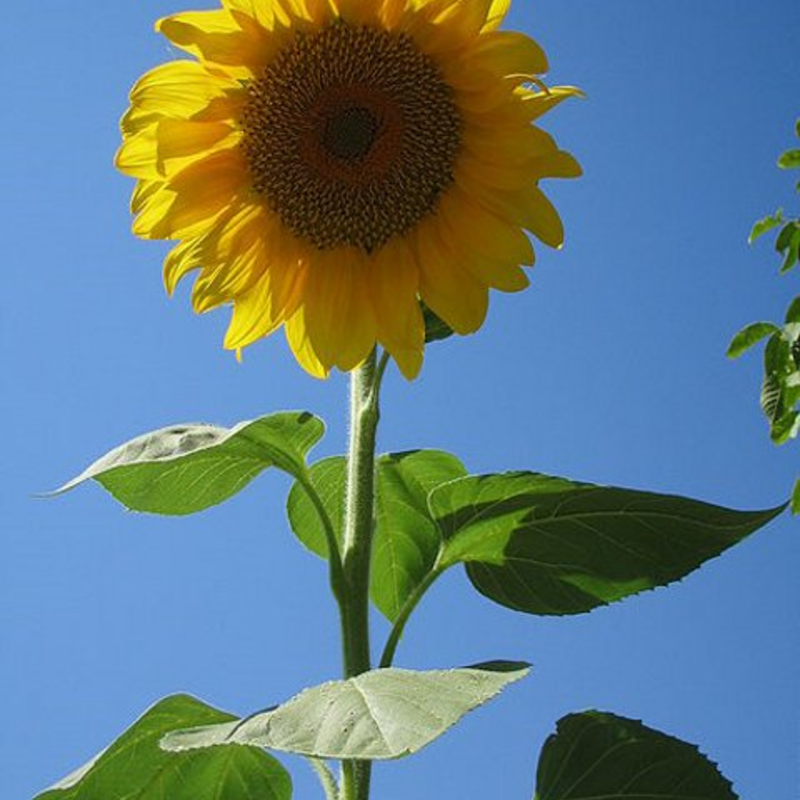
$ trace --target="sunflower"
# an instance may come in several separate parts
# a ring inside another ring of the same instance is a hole
[[[578,89],[544,86],[538,76],[547,71],[547,59],[537,43],[521,33],[498,30],[511,0],[223,0],[221,9],[181,13],[158,21],[156,29],[195,59],[169,62],[145,74],[133,87],[130,106],[121,123],[124,140],[115,160],[120,170],[138,180],[132,199],[135,234],[144,238],[177,240],[163,268],[166,288],[171,295],[182,277],[198,270],[191,301],[199,313],[228,303],[234,307],[224,346],[237,351],[282,327],[299,364],[315,376],[357,367],[380,343],[409,379],[419,374],[425,337],[421,301],[460,335],[477,331],[486,317],[489,288],[513,293],[529,285],[523,266],[533,265],[534,251],[525,230],[553,248],[562,245],[563,230],[559,215],[538,186],[541,179],[579,176],[579,164],[533,122]]]

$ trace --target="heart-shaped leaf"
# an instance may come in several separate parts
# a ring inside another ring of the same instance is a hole
[[[737,800],[731,784],[695,746],[645,726],[640,722],[597,711],[568,715],[558,722],[556,732],[545,743],[538,765],[535,800],[711,800]]]
[[[98,481],[119,501],[131,510],[166,515],[184,515],[194,513],[221,503],[237,493],[267,467],[276,467],[296,477],[303,473],[307,453],[325,432],[323,422],[307,412],[284,412],[241,423],[230,429],[209,425],[193,424],[169,427],[142,435],[112,450],[54,493],[61,494],[90,479]]]
[[[447,565],[466,561],[468,575],[477,589],[492,600],[519,611],[547,615],[576,614],[682,578],[777,516],[786,506],[760,511],[736,511],[681,497],[579,483],[535,473],[512,473],[462,478],[435,489],[430,496],[431,510],[447,540],[439,563]]]
[[[467,713],[489,701],[508,685],[521,679],[529,672],[528,665],[512,662],[495,662],[468,668],[422,672],[391,668],[371,671],[347,680],[330,682],[308,689],[277,708],[237,722],[170,733],[161,744],[170,751],[183,751],[226,744],[246,744],[321,758],[375,760],[402,758],[416,752],[443,734]]]
[[[373,547],[371,597],[378,609],[391,621],[395,621],[409,597],[433,570],[441,546],[442,538],[428,507],[428,496],[432,490],[443,484],[466,475],[466,470],[455,456],[442,451],[423,450],[382,456],[378,461],[376,495],[376,529]]]
[[[168,753],[158,746],[165,733],[183,727],[226,722],[235,718],[186,695],[178,695],[164,699],[149,710],[115,742],[87,765],[38,796],[34,800],[219,800],[292,800],[291,777],[276,759],[259,749],[241,746],[183,753]]]

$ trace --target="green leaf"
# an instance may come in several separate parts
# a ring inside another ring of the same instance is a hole
[[[169,427],[140,436],[112,450],[54,493],[61,494],[90,479],[98,481],[120,502],[131,510],[166,515],[184,515],[194,513],[221,503],[240,491],[264,469],[274,466],[295,476],[303,473],[306,453],[324,434],[324,423],[308,412],[285,412],[242,423],[231,429],[195,424]]]
[[[376,528],[373,549],[371,588],[372,599],[378,609],[391,621],[395,621],[408,598],[433,570],[441,544],[441,536],[428,508],[428,496],[433,489],[447,482],[466,475],[466,470],[455,456],[441,451],[425,450],[385,455],[378,460],[376,494]]]
[[[466,470],[456,457],[444,452],[430,450],[382,455],[376,461],[376,521],[373,545],[371,581],[371,597],[377,608],[391,621],[395,621],[409,595],[424,581],[434,567],[441,543],[440,533],[428,510],[427,497],[435,487],[466,474]],[[343,532],[345,499],[346,459],[338,456],[322,460],[309,469],[311,481],[333,525],[336,537],[341,543]],[[295,534],[305,546],[320,557],[328,558],[328,550],[324,530],[317,510],[303,485],[297,481],[290,492],[287,507],[290,524]]]
[[[790,220],[784,225],[776,238],[775,246],[775,250],[782,253],[787,249],[795,233],[800,227],[800,223],[795,220]]]
[[[431,495],[429,504],[447,542],[439,562],[446,565],[465,561],[470,580],[479,591],[497,603],[519,611],[545,615],[577,614],[680,579],[770,521],[786,507],[744,513],[681,497],[579,483],[535,473],[510,473],[497,475],[472,476],[440,486]]]
[[[785,320],[786,323],[800,323],[800,296],[795,296],[786,313]]]
[[[748,325],[737,333],[731,341],[727,351],[727,356],[734,359],[739,357],[744,353],[769,335],[780,332],[780,328],[773,323],[767,322],[756,322]]]
[[[774,215],[767,216],[757,221],[752,229],[748,239],[748,244],[752,244],[760,237],[782,224],[783,220],[783,213],[782,209],[778,209]]]
[[[800,168],[800,149],[793,149],[785,152],[778,158],[778,166],[783,169],[791,169]]]
[[[794,222],[793,226],[786,226],[785,230],[790,230],[791,234],[780,251],[784,254],[784,260],[780,269],[780,273],[785,273],[792,269],[798,262],[798,257],[800,254],[800,224]]]
[[[792,495],[791,504],[791,510],[792,514],[796,515],[800,514],[800,479],[795,484]]]
[[[453,329],[445,322],[441,319],[429,308],[423,303],[421,303],[425,325],[425,340],[426,344],[447,339],[454,335]]]
[[[535,800],[655,800],[738,800],[731,784],[696,746],[647,727],[640,722],[597,711],[589,711],[564,717],[557,723],[557,731],[545,742],[538,765]]]
[[[313,464],[309,471],[309,477],[332,523],[336,539],[341,543],[343,535],[345,504],[346,470],[346,459],[342,456],[334,456]],[[305,487],[299,482],[294,482],[287,501],[287,512],[291,528],[301,543],[314,553],[324,559],[328,559],[328,547],[324,527],[316,507],[309,496]]]
[[[523,678],[529,672],[528,665],[512,662],[496,662],[461,669],[420,672],[392,668],[375,670],[344,681],[334,681],[306,690],[274,710],[255,715],[241,722],[209,726],[171,733],[162,740],[162,746],[172,751],[182,751],[236,743],[268,748],[320,758],[376,760],[395,759],[413,754],[443,734],[467,713],[489,701],[507,686]]]
[[[275,758],[258,749],[240,746],[187,753],[167,753],[158,746],[165,733],[184,727],[224,723],[235,718],[186,695],[178,695],[162,700],[148,711],[116,741],[91,762],[52,788],[37,796],[36,800],[222,800],[291,800],[292,785],[290,776]]]

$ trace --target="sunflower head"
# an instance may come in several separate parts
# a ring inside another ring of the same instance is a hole
[[[538,185],[543,178],[579,176],[579,164],[534,123],[576,88],[545,88],[539,77],[548,67],[541,48],[525,34],[497,30],[511,0],[223,0],[220,10],[181,13],[157,22],[158,31],[195,58],[167,63],[145,74],[132,89],[130,107],[122,121],[123,143],[117,155],[117,167],[138,180],[132,202],[137,236],[178,241],[165,261],[165,285],[171,294],[183,276],[197,271],[191,300],[199,313],[229,303],[234,311],[224,345],[237,351],[283,326],[294,355],[309,372],[322,378],[334,367],[347,371],[359,365],[378,343],[390,353],[406,376],[413,379],[421,367],[425,341],[423,303],[460,335],[478,331],[486,317],[489,288],[516,292],[529,284],[522,267],[533,265],[534,252],[526,230],[551,247],[563,244],[561,219]]]

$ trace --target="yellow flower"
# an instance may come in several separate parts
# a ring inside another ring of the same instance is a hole
[[[167,63],[145,74],[132,89],[131,106],[122,121],[123,143],[116,158],[119,169],[138,180],[132,200],[135,233],[143,238],[179,240],[165,262],[165,285],[170,294],[184,275],[199,269],[192,297],[197,312],[232,303],[233,315],[224,346],[237,351],[283,326],[294,355],[309,372],[322,378],[334,367],[347,371],[359,365],[378,343],[388,350],[408,378],[419,373],[425,348],[420,299],[460,335],[477,331],[486,317],[489,287],[509,292],[523,289],[529,282],[520,265],[531,266],[535,255],[525,229],[553,248],[562,245],[563,229],[558,214],[537,185],[542,178],[579,176],[581,167],[533,122],[577,89],[566,87],[546,89],[536,77],[548,69],[541,47],[523,33],[497,31],[511,0],[223,0],[219,10],[181,13],[158,21],[157,30],[196,59]]]

